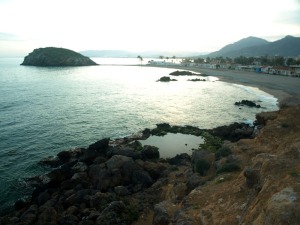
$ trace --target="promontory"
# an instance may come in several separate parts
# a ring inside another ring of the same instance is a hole
[[[39,66],[45,67],[52,66],[84,66],[97,65],[97,63],[96,63],[89,58],[69,49],[52,47],[45,47],[47,48],[42,48],[34,49],[34,51],[30,53],[25,57],[23,63],[20,65]]]

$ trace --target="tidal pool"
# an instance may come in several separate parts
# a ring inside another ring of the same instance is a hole
[[[150,136],[148,139],[140,141],[143,146],[146,145],[150,145],[155,146],[159,148],[160,156],[162,158],[170,158],[176,156],[177,154],[186,153],[190,155],[192,154],[192,150],[194,149],[198,149],[199,145],[203,143],[204,142],[204,138],[200,136],[196,136],[192,135],[177,133],[176,134],[172,133],[167,133],[166,135],[162,136]]]

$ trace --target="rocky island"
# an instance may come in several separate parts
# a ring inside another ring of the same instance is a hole
[[[58,66],[86,66],[97,65],[97,63],[96,63],[89,58],[69,49],[61,48],[49,47],[45,47],[47,48],[39,48],[30,53],[25,57],[23,63],[20,65],[39,66],[43,67]]]

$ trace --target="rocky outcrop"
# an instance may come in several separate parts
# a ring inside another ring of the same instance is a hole
[[[298,225],[300,220],[300,188],[299,184],[300,172],[299,160],[300,156],[300,116],[300,106],[277,111],[274,116],[262,116],[265,126],[261,128],[255,138],[250,139],[246,138],[240,139],[236,142],[232,141],[230,133],[234,130],[244,128],[236,125],[227,127],[231,132],[225,132],[226,128],[209,130],[204,131],[198,128],[188,126],[183,127],[160,124],[154,130],[147,129],[139,135],[116,140],[112,140],[105,138],[85,148],[61,152],[57,156],[43,161],[55,167],[50,173],[30,179],[35,188],[30,199],[16,202],[16,211],[0,219],[0,225],[13,224],[115,224],[157,224],[174,224],[205,225],[230,224],[234,225],[245,224],[261,225],[266,224],[285,224]],[[212,140],[200,147],[203,149],[191,156],[182,154],[170,159],[161,159],[157,148],[149,146],[142,147],[135,141],[154,133],[161,135],[171,131],[178,131],[200,135],[205,134],[207,138]],[[206,132],[217,134],[225,140],[216,152],[210,145],[221,140],[208,136]],[[200,172],[195,171],[200,168]]]
[[[176,79],[172,79],[168,76],[164,76],[162,77],[158,80],[156,81],[159,82],[164,82],[177,81]]]
[[[27,55],[21,65],[38,66],[46,67],[55,66],[84,66],[97,65],[97,63],[96,63],[89,58],[82,55],[78,53],[68,49],[51,47],[45,47],[47,48],[42,48],[36,49],[32,52]]]
[[[240,102],[235,102],[235,105],[238,106],[243,106],[254,107],[258,108],[262,107],[260,105],[255,103],[255,102],[248,100],[243,100]]]

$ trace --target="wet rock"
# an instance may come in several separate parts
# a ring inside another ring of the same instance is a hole
[[[98,141],[93,144],[91,144],[88,148],[88,149],[93,150],[94,150],[105,155],[109,144],[110,138],[106,138],[102,139]]]
[[[240,106],[244,106],[253,107],[260,108],[261,106],[257,104],[252,101],[248,100],[243,100],[240,102],[235,102],[235,105]]]

